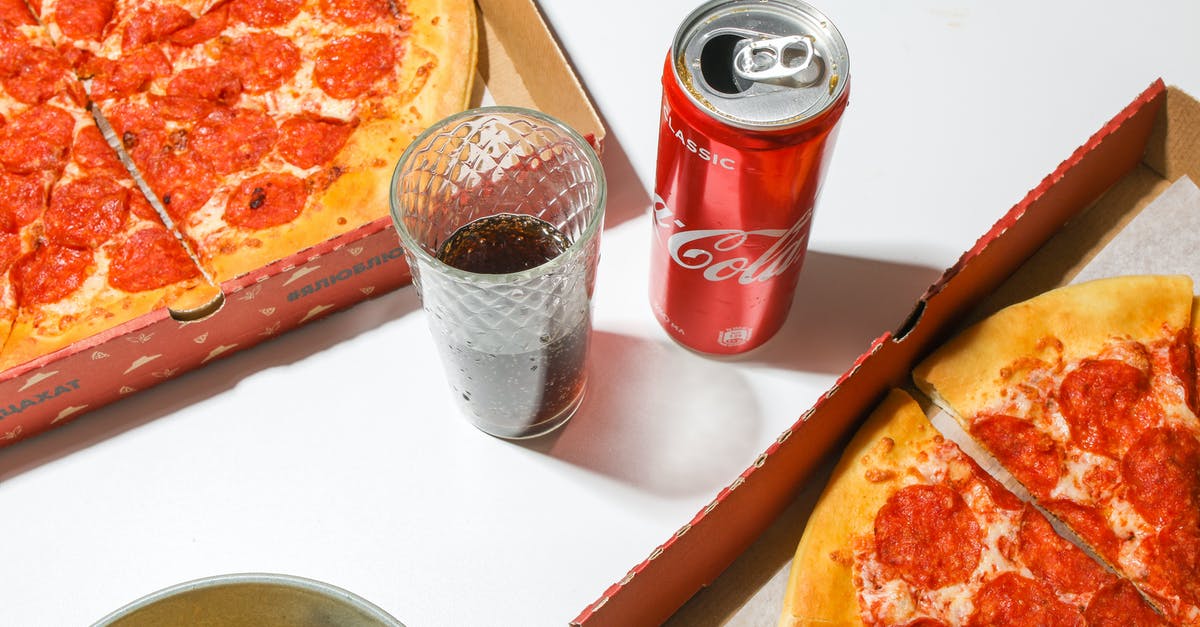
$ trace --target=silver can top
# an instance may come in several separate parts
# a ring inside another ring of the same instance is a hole
[[[690,99],[709,114],[736,127],[763,130],[791,127],[818,116],[837,102],[847,87],[849,74],[849,58],[846,44],[837,28],[818,10],[798,0],[711,0],[693,11],[678,28],[671,49],[675,77]]]

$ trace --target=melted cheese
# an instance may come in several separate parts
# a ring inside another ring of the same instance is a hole
[[[938,617],[952,624],[963,624],[974,611],[973,597],[984,582],[1004,572],[1016,572],[1029,577],[1029,571],[1006,558],[1000,548],[1003,544],[1015,542],[1021,512],[996,508],[989,489],[979,481],[970,481],[966,489],[960,492],[969,509],[974,513],[983,535],[979,562],[966,581],[913,595],[907,584],[900,580],[887,580],[883,574],[884,570],[873,551],[861,549],[855,553],[855,570],[864,585],[859,587],[859,604],[868,623],[874,621],[884,624],[903,624],[921,616]],[[942,484],[952,478],[961,480],[970,467],[966,457],[956,445],[946,442],[917,461],[904,486],[919,484]]]

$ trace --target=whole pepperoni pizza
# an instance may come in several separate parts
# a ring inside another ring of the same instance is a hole
[[[946,412],[1024,488],[1033,504],[1019,501],[955,445],[936,432],[917,403],[897,392],[885,401],[852,442],[812,515],[794,560],[783,624],[949,625],[1200,625],[1200,421],[1197,417],[1195,302],[1191,278],[1180,276],[1133,276],[1104,279],[1057,289],[1009,307],[966,329],[919,364],[913,375],[918,388]],[[1045,512],[1071,541],[1057,535]]]
[[[28,0],[0,0],[0,197],[15,199],[0,210],[0,370],[157,307],[198,303],[223,282],[387,216],[387,184],[393,165],[413,137],[433,122],[468,105],[476,58],[476,20],[471,0]]]

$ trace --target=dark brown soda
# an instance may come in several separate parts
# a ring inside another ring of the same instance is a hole
[[[578,400],[585,382],[585,362],[590,332],[590,312],[583,302],[577,321],[567,322],[565,331],[545,330],[533,346],[519,345],[506,352],[479,350],[470,344],[451,341],[443,350],[451,370],[451,386],[460,398],[461,404],[487,432],[506,437],[520,437],[539,433],[538,425],[557,419]],[[533,216],[510,214],[499,214],[476,220],[458,229],[439,247],[437,258],[448,265],[466,271],[484,274],[507,274],[537,267],[557,257],[569,247],[570,241],[551,224]]]
[[[502,213],[475,220],[459,228],[440,246],[436,256],[443,263],[468,272],[488,274],[504,274],[518,272],[539,266],[558,256],[570,246],[569,240],[551,224],[534,216]]]

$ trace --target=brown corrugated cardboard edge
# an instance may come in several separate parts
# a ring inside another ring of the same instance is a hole
[[[910,367],[957,328],[1017,270],[1032,267],[1026,262],[1073,218],[1084,215],[1082,228],[1101,230],[1119,228],[1118,211],[1084,211],[1094,206],[1103,207],[1105,192],[1142,167],[1183,174],[1196,166],[1179,150],[1196,144],[1197,103],[1177,89],[1167,89],[1159,79],[1066,159],[1002,217],[927,290],[903,325],[878,337],[829,390],[742,473],[688,522],[577,616],[571,624],[587,626],[660,624],[699,590],[712,582],[763,533],[796,497],[806,481],[831,453],[836,452],[871,408],[891,387],[909,387]],[[1168,100],[1168,115],[1158,115]]]
[[[382,217],[352,231],[225,282],[215,299],[200,299],[174,311],[161,308],[59,350],[0,372],[0,447],[25,439],[121,398],[173,378],[209,362],[215,356],[199,352],[174,351],[154,361],[155,369],[145,365],[136,371],[148,373],[133,384],[100,391],[100,373],[112,373],[114,368],[95,366],[113,348],[137,343],[143,338],[190,332],[214,321],[227,321],[248,308],[245,299],[278,281],[290,291],[285,275],[302,271],[333,254],[342,264],[354,261],[352,252],[367,242],[388,265],[389,277],[369,292],[359,291],[357,267],[342,268],[337,275],[316,277],[317,287],[337,281],[343,273],[350,272],[356,276],[337,285],[347,299],[333,306],[313,308],[294,323],[264,333],[262,329],[229,330],[239,348],[219,354],[222,358],[369,298],[377,297],[411,282],[390,217]],[[606,131],[590,100],[532,0],[483,0],[477,2],[480,31],[478,71],[498,104],[534,108],[566,122],[600,149]],[[191,341],[179,336],[179,344]],[[283,294],[289,299],[298,292]]]
[[[497,102],[536,109],[554,116],[584,136],[600,153],[605,135],[605,129],[586,92],[536,5],[528,0],[477,0],[482,24],[479,57],[479,71]]]

